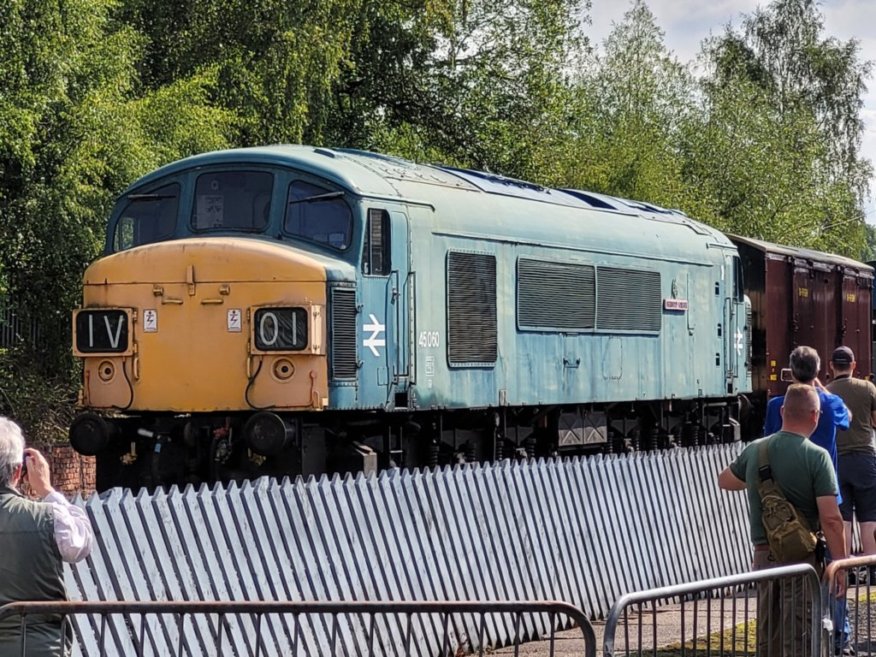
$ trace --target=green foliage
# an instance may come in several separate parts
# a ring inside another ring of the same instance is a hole
[[[860,260],[867,262],[876,261],[876,226],[867,222],[864,227],[865,229],[865,245],[859,257]]]
[[[67,376],[46,377],[45,373],[30,360],[0,349],[0,415],[12,417],[23,428],[29,446],[42,446],[67,440],[67,431],[74,415],[74,403],[77,387]]]
[[[823,37],[823,20],[813,0],[778,0],[746,18],[740,31],[728,27],[724,34],[706,44],[705,57],[712,71],[703,81],[704,103],[701,119],[693,123],[685,147],[690,154],[690,174],[700,188],[715,199],[720,225],[729,231],[784,243],[805,246],[857,256],[865,243],[863,204],[867,196],[871,165],[860,156],[862,128],[860,113],[865,79],[870,75],[870,62],[861,62],[858,43]]]
[[[630,198],[642,199],[662,205],[693,210],[682,175],[684,163],[678,148],[681,132],[693,109],[694,80],[687,70],[665,48],[662,31],[657,26],[653,15],[642,0],[636,0],[603,45],[603,53],[595,55],[578,77],[577,94],[580,109],[576,113],[572,157],[566,161],[565,184]]]
[[[537,179],[542,178],[549,148],[566,129],[567,96],[566,71],[584,46],[576,25],[587,5],[579,0],[527,0],[427,1],[411,3],[366,1],[362,21],[354,46],[352,62],[337,85],[337,103],[329,135],[337,143],[386,151],[409,157],[431,156],[438,161],[496,171],[507,175]]]
[[[21,344],[0,363],[0,386],[18,415],[54,417],[39,400],[63,406],[74,371],[69,353],[69,312],[78,303],[82,270],[99,252],[113,198],[141,174],[174,159],[208,149],[276,142],[300,142],[371,149],[426,161],[479,168],[548,185],[590,189],[680,209],[723,230],[790,244],[874,258],[876,234],[862,219],[872,166],[860,155],[862,95],[871,64],[861,61],[859,45],[827,37],[815,0],[777,0],[704,44],[699,75],[672,55],[645,0],[635,0],[604,44],[592,50],[584,29],[590,0],[194,0],[174,3],[151,0],[8,0],[0,4],[0,275],[0,288],[26,322],[36,317],[43,331],[38,345]],[[61,415],[47,424],[64,424]]]
[[[102,247],[106,219],[114,196],[139,175],[167,161],[197,151],[226,145],[234,115],[209,105],[208,96],[218,83],[215,72],[208,71],[141,94],[136,67],[143,54],[144,40],[133,28],[112,20],[115,3],[108,0],[69,0],[61,5],[31,0],[17,0],[0,6],[0,75],[3,91],[0,101],[0,222],[0,265],[8,292],[20,317],[38,318],[43,336],[38,347],[38,362],[47,373],[66,372],[69,367],[69,312],[79,299],[81,274]]]
[[[148,88],[157,89],[196,75],[206,69],[215,71],[218,83],[212,89],[213,104],[235,114],[239,133],[236,143],[248,144],[308,141],[319,142],[331,109],[333,85],[348,64],[352,38],[363,9],[361,0],[320,0],[316,2],[290,2],[286,0],[194,0],[183,3],[157,3],[152,0],[127,0],[120,16],[148,38],[145,53],[141,62],[142,78]]]

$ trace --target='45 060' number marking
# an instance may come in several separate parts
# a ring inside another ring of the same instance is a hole
[[[418,346],[422,348],[438,348],[440,345],[440,333],[437,331],[420,331],[418,341]]]

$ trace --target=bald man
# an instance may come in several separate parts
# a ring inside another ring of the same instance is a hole
[[[766,534],[762,521],[762,508],[759,490],[759,448],[766,443],[770,470],[776,484],[811,530],[823,530],[830,551],[834,558],[846,557],[843,522],[837,501],[838,484],[832,461],[827,451],[808,440],[818,425],[821,409],[818,392],[811,385],[793,384],[788,388],[781,411],[782,429],[771,436],[750,443],[730,466],[719,474],[718,484],[722,489],[734,491],[747,490],[750,510],[750,532],[754,550],[754,568],[760,569],[781,565],[770,552]],[[768,622],[758,622],[758,654],[783,655],[800,655],[807,650],[811,639],[807,608],[799,595],[795,596],[791,581],[767,583],[758,588],[758,618]],[[818,563],[814,552],[799,563],[809,563],[821,574],[824,564]],[[792,627],[800,629],[791,636]]]

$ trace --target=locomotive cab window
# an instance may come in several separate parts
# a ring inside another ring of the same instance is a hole
[[[304,240],[324,245],[337,250],[346,250],[351,243],[352,231],[352,211],[343,198],[343,192],[330,189],[302,181],[294,181],[289,185],[284,229],[286,233]]]
[[[179,206],[180,186],[175,182],[145,193],[135,193],[127,196],[127,204],[119,215],[113,235],[113,250],[117,252],[146,244],[162,241],[172,237],[176,226]]]
[[[247,171],[208,172],[197,177],[192,222],[193,228],[198,231],[219,230],[254,232],[262,231],[268,223],[273,177],[269,172]]]
[[[388,211],[370,208],[368,215],[363,258],[363,273],[367,275],[382,276],[388,275],[391,270],[390,243],[390,224]]]
[[[741,259],[737,256],[733,256],[733,283],[734,299],[740,302],[744,300],[744,286],[743,273],[741,263]]]

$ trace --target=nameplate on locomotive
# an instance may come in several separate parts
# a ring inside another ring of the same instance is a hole
[[[688,310],[689,302],[685,299],[664,299],[664,310],[673,311],[681,311],[683,312]]]

